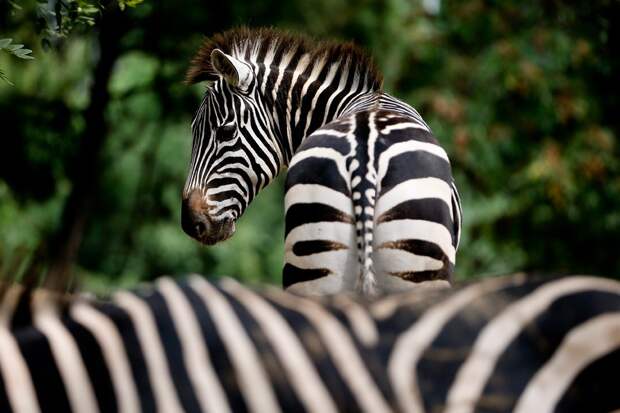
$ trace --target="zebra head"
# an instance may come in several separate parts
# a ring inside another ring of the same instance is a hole
[[[188,177],[183,191],[182,214],[182,227],[187,234],[205,244],[211,245],[229,238],[235,232],[235,223],[259,190],[273,180],[279,171],[281,162],[281,155],[275,147],[269,120],[256,87],[257,82],[254,66],[216,48],[209,53],[210,72],[200,79],[210,82],[192,123],[193,145]]]

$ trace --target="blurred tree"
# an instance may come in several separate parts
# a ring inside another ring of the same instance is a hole
[[[72,31],[61,35],[46,35],[41,27],[54,29],[55,13],[41,23],[36,2],[17,2],[22,10],[0,5],[0,38],[16,39],[33,49],[36,60],[24,63],[0,51],[0,66],[15,86],[0,83],[0,121],[4,128],[0,156],[0,274],[21,274],[30,262],[76,271],[92,286],[134,282],[167,273],[176,274],[191,272],[234,275],[248,282],[278,282],[283,253],[281,181],[262,193],[239,223],[237,233],[230,241],[212,248],[202,247],[185,236],[179,228],[179,198],[186,171],[191,141],[189,123],[204,90],[180,84],[187,63],[204,36],[238,24],[276,25],[324,36],[355,40],[369,49],[386,74],[386,89],[418,107],[450,154],[464,203],[465,227],[456,270],[461,278],[527,269],[620,275],[620,263],[612,249],[620,229],[620,165],[615,75],[618,71],[617,23],[618,1],[524,3],[520,2],[372,0],[331,0],[278,2],[274,0],[211,2],[188,0],[181,2],[145,2],[124,12],[106,7],[88,15],[95,24],[62,25]],[[33,251],[45,252],[47,259],[32,259]],[[41,44],[39,32],[49,41]]]

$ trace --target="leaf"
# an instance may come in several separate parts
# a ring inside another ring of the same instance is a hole
[[[13,52],[24,47],[24,45],[22,44],[13,44],[6,47],[4,48],[10,52]]]
[[[0,79],[1,79],[7,83],[12,86],[14,86],[14,85],[7,77],[1,69],[0,72]]]
[[[8,2],[11,6],[13,8],[16,10],[22,10],[22,7],[14,1],[12,0],[8,0]]]
[[[12,39],[8,38],[3,38],[5,39],[0,39],[0,49],[6,48],[12,41]]]
[[[15,51],[12,53],[17,57],[23,59],[34,59],[34,57],[30,55],[32,52],[32,50],[23,48]]]

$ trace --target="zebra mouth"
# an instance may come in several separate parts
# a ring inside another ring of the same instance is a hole
[[[236,228],[235,223],[232,219],[226,219],[219,221],[213,221],[207,220],[196,222],[196,239],[203,244],[208,245],[213,245],[228,239],[234,234]]]
[[[231,237],[235,231],[235,221],[232,216],[226,216],[220,219],[214,219],[208,215],[205,211],[198,208],[193,209],[188,201],[184,199],[182,204],[181,217],[181,224],[183,229],[186,234],[205,245],[212,245],[225,240]]]

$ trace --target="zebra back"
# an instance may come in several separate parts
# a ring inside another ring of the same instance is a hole
[[[611,378],[620,366],[620,283],[592,277],[571,277],[549,280],[532,280],[520,275],[487,280],[450,291],[416,291],[365,302],[342,294],[317,301],[270,289],[255,292],[229,279],[213,284],[196,275],[178,283],[165,277],[149,287],[115,293],[110,300],[100,301],[82,297],[60,297],[43,290],[32,291],[14,287],[3,294],[0,306],[0,411],[32,412],[43,411],[177,411],[200,412],[253,411],[380,411],[607,411],[620,407],[620,397]]]

